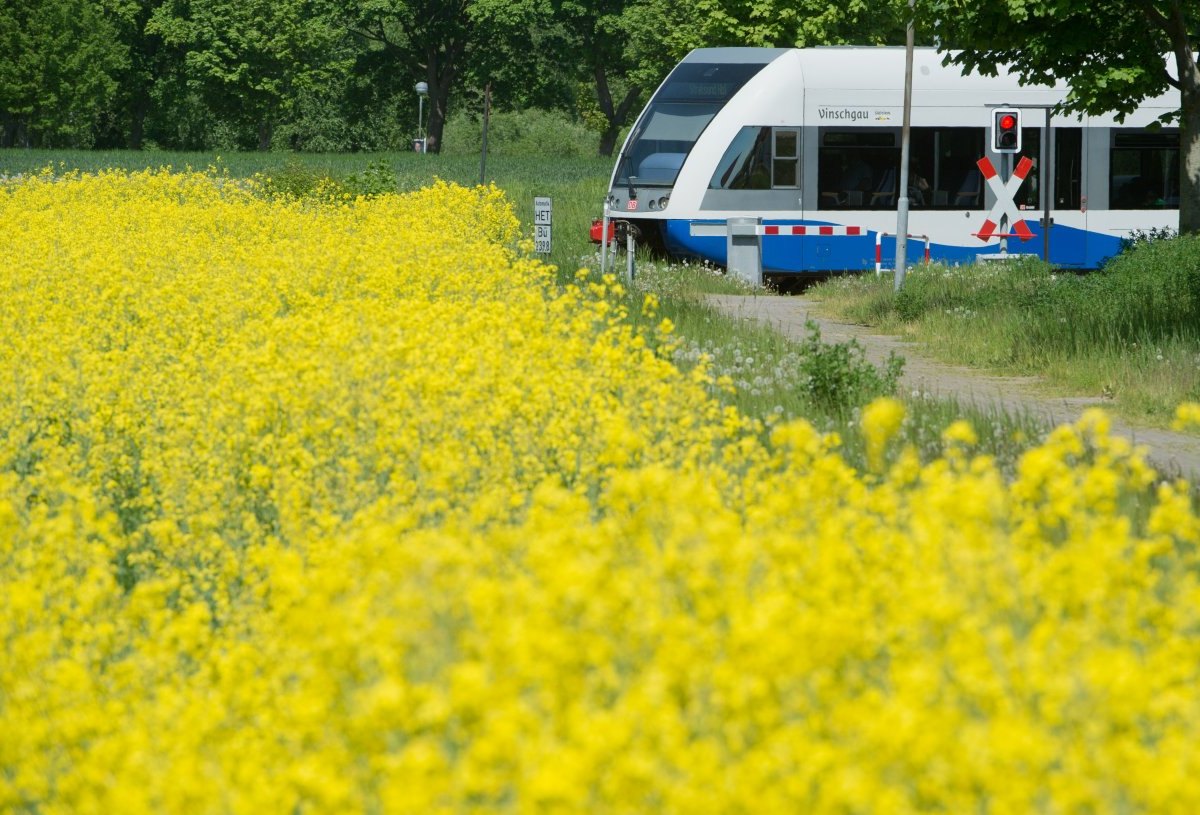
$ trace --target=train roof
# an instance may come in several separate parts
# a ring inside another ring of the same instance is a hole
[[[821,46],[806,48],[759,48],[737,47],[695,49],[682,61],[689,63],[736,63],[764,65],[763,78],[769,74],[773,83],[784,77],[791,88],[803,90],[810,106],[865,100],[875,104],[903,92],[906,50],[903,46]],[[1069,82],[1061,79],[1050,84],[1022,84],[1019,76],[998,65],[995,77],[964,71],[960,66],[943,64],[957,52],[918,46],[913,53],[913,105],[984,105],[1013,104],[1025,106],[1050,106],[1061,102],[1071,90]],[[1130,122],[1143,126],[1165,111],[1179,108],[1178,91],[1170,89],[1161,96],[1143,101],[1141,112],[1132,116]],[[786,101],[764,98],[763,106],[787,105]],[[1092,117],[1095,123],[1111,120],[1111,116]]]
[[[804,86],[809,89],[876,90],[902,86],[905,68],[905,48],[901,46],[819,46],[807,48],[763,48],[735,47],[695,49],[685,57],[684,62],[764,64],[780,60],[793,61],[803,77]],[[985,76],[975,73],[965,73],[961,67],[942,63],[956,52],[941,52],[931,47],[916,47],[914,51],[914,85],[930,89],[961,89],[965,78],[975,87],[1011,87],[1019,83],[1017,78],[1000,65],[996,76]],[[1064,81],[1050,85],[1028,86],[1043,89],[1054,89],[1065,93],[1070,86]]]

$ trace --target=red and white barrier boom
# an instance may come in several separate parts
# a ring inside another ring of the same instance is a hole
[[[882,271],[882,239],[885,237],[895,237],[897,233],[877,232],[875,246],[875,271],[878,276]],[[924,242],[924,253],[923,262],[927,265],[930,261],[930,238],[926,235],[908,234],[907,237],[911,239],[922,239]]]

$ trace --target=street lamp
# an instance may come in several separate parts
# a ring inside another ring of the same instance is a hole
[[[414,150],[424,153],[426,146],[426,140],[423,127],[423,107],[424,99],[428,92],[428,84],[422,81],[416,84],[415,89],[419,99],[418,137],[414,142]]]

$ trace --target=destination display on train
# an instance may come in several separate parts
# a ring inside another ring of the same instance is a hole
[[[723,101],[729,99],[751,78],[764,68],[762,64],[721,63],[717,64],[683,64],[674,70],[655,97],[658,102],[684,102]]]

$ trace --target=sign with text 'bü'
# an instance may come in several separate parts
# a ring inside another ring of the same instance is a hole
[[[535,197],[534,202],[535,253],[551,254],[552,221],[552,200],[548,197]]]

